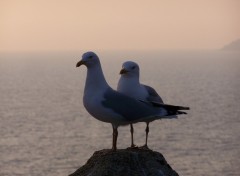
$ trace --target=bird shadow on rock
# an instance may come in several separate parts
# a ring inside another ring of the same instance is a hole
[[[73,173],[68,176],[178,176],[178,173],[172,169],[170,165],[167,162],[164,157],[161,153],[155,151],[137,148],[131,148],[129,149],[119,149],[115,151],[109,149],[105,149],[95,152],[87,162],[87,163],[78,169]]]

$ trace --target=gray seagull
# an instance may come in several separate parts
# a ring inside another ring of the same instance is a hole
[[[139,80],[140,74],[140,69],[137,63],[136,63],[132,61],[127,61],[123,63],[122,68],[120,72],[121,76],[118,83],[117,91],[133,98],[152,105],[152,106],[159,107],[168,107],[168,110],[172,110],[173,112],[171,113],[182,114],[187,114],[184,112],[178,111],[181,110],[189,110],[189,108],[188,107],[184,107],[171,105],[163,104],[163,100],[155,90],[155,89],[147,85],[141,84]],[[149,125],[150,121],[147,119],[145,119],[146,125],[146,136],[144,148],[148,148],[147,141],[148,141]],[[133,134],[134,130],[132,124],[130,124],[131,138],[131,147],[135,147],[135,145],[133,141]]]
[[[90,115],[103,122],[112,124],[113,132],[113,136],[112,149],[116,151],[117,147],[118,127],[122,125],[126,125],[133,124],[138,122],[142,122],[151,121],[164,118],[170,118],[178,114],[177,110],[174,112],[167,107],[162,106],[158,107],[153,106],[149,104],[135,99],[131,97],[127,96],[112,89],[108,84],[105,79],[98,56],[93,52],[87,52],[83,54],[82,58],[76,65],[77,68],[84,64],[87,68],[87,74],[84,91],[83,102],[84,106]]]

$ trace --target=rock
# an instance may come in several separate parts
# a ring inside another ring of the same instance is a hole
[[[92,157],[88,160],[86,164],[78,169],[73,173],[68,176],[178,176],[177,172],[172,169],[163,156],[163,155],[157,152],[150,150],[136,148],[134,149],[120,149],[116,151],[108,149],[101,150],[94,153]]]

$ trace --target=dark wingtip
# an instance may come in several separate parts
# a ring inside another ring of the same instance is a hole
[[[185,112],[181,111],[177,111],[177,113],[178,115],[183,114],[188,114]]]
[[[182,107],[181,111],[182,110],[190,110],[190,107]]]

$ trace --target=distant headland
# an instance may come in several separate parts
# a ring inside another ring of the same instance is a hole
[[[238,51],[240,51],[240,39],[236,40],[224,46],[222,49],[223,50]]]

